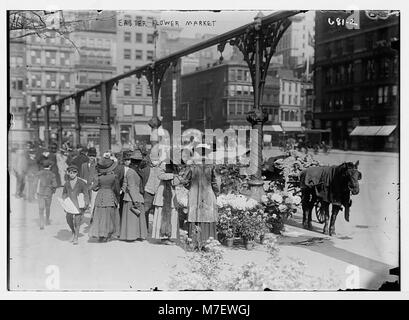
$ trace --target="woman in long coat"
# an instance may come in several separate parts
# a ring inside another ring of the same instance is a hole
[[[147,238],[147,230],[144,211],[144,199],[140,188],[141,186],[141,179],[137,172],[132,168],[131,163],[134,156],[133,154],[126,157],[124,163],[124,175],[122,189],[121,189],[124,194],[122,205],[121,224],[120,239],[123,240],[133,241],[139,239],[143,240]]]
[[[178,212],[175,205],[176,201],[176,195],[174,187],[175,185],[179,184],[180,180],[176,174],[174,165],[166,163],[164,171],[162,166],[161,171],[158,175],[160,182],[159,186],[156,192],[153,204],[155,208],[154,212],[152,234],[152,238],[160,240],[167,244],[172,244],[172,240],[176,240],[179,239],[179,229]]]
[[[194,164],[190,166],[184,177],[184,181],[185,187],[189,190],[188,203],[188,234],[195,244],[200,249],[205,242],[211,237],[217,240],[216,227],[218,216],[218,212],[216,196],[219,192],[219,188],[216,179],[215,169],[213,165],[204,163],[207,155],[211,151],[210,146],[203,144],[199,144],[195,149]]]
[[[110,159],[104,158],[98,162],[97,169],[98,174],[95,178],[92,185],[92,190],[97,191],[92,216],[92,220],[89,232],[89,236],[98,238],[100,242],[105,242],[110,238],[118,238],[120,233],[120,220],[118,207],[119,203],[118,199],[119,191],[119,186],[117,178],[114,172],[117,163]]]

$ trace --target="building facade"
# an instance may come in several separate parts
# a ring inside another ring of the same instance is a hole
[[[102,80],[112,78],[116,73],[116,12],[112,11],[104,11],[100,16],[100,20],[86,21],[87,11],[81,11],[76,13],[78,20],[84,21],[84,25],[78,31],[71,34],[71,38],[78,48],[74,53],[75,92],[101,82]],[[95,144],[99,143],[99,134],[101,114],[101,99],[99,91],[92,91],[85,93],[81,100],[80,111],[81,135],[81,143],[93,142]],[[116,112],[115,108],[111,109],[111,123],[115,125]],[[112,105],[115,105],[115,95],[111,95]],[[115,143],[115,133],[112,137]]]
[[[153,62],[156,55],[157,30],[154,21],[158,20],[160,12],[152,11],[117,11],[117,31],[116,35],[117,49],[117,73],[120,74]],[[149,142],[151,130],[147,123],[151,119],[153,114],[152,103],[152,94],[147,80],[143,76],[139,79],[134,76],[120,81],[117,88],[116,97],[116,123],[115,125],[117,142],[123,146],[143,141]]]
[[[36,129],[39,123],[39,131],[40,139],[44,140],[44,108],[38,114],[38,119],[36,109],[44,104],[52,102],[62,96],[69,95],[75,89],[74,64],[74,48],[70,40],[55,33],[49,33],[44,38],[37,35],[25,36],[26,45],[25,49],[26,59],[27,76],[26,83],[27,83],[26,100],[29,107],[30,123]],[[62,122],[64,130],[63,135],[67,136],[74,131],[74,106],[72,102],[66,101],[62,111]],[[49,115],[51,139],[57,140],[59,122],[57,106],[51,106]]]
[[[398,130],[395,130],[399,122],[399,52],[391,48],[391,44],[395,39],[399,39],[399,17],[394,15],[390,16],[386,19],[372,19],[365,10],[359,12],[359,28],[353,29],[347,28],[345,24],[336,25],[335,21],[338,17],[342,23],[351,15],[341,11],[316,12],[316,48],[314,84],[315,102],[313,115],[314,119],[314,127],[318,129],[331,129],[333,147],[349,149],[394,150],[398,149]],[[382,130],[378,133],[363,133],[353,132],[356,127],[378,127],[389,125],[388,130]]]

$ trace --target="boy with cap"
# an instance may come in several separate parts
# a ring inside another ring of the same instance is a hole
[[[78,213],[70,212],[66,212],[66,220],[72,232],[73,237],[71,241],[74,245],[78,244],[78,240],[79,230],[82,220],[83,215],[85,210],[89,205],[90,201],[89,190],[86,181],[78,177],[78,168],[74,165],[70,165],[67,169],[68,181],[65,182],[62,195],[62,199],[70,198],[70,199],[75,206]],[[78,199],[83,196],[83,203]]]
[[[37,189],[36,196],[38,200],[39,207],[40,229],[44,229],[44,210],[46,214],[46,224],[49,225],[50,223],[50,210],[52,199],[52,197],[56,190],[57,186],[57,182],[55,174],[51,170],[53,163],[47,159],[42,161],[42,165],[43,169],[39,171],[36,175],[36,181]]]

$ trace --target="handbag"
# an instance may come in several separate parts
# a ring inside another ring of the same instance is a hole
[[[139,217],[141,213],[141,212],[136,206],[132,206],[130,209],[131,212],[135,214],[135,215]]]

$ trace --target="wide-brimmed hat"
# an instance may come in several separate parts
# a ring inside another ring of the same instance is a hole
[[[74,171],[79,172],[78,167],[75,165],[69,165],[66,170],[68,172],[70,171]]]
[[[111,159],[103,158],[97,163],[97,168],[99,172],[103,173],[112,171],[116,168],[117,164],[117,162]]]
[[[88,150],[87,155],[90,156],[96,157],[97,155],[96,148],[92,147],[91,146]]]
[[[135,149],[137,150],[133,151],[129,158],[130,159],[139,160],[143,160],[143,156],[141,151],[139,149]]]
[[[128,160],[132,159],[130,157],[132,153],[132,151],[130,150],[126,150],[122,152],[122,159],[124,160]]]

